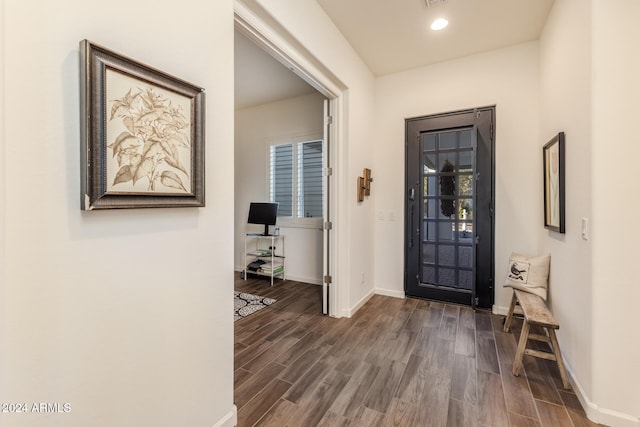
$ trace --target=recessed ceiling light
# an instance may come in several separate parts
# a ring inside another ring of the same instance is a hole
[[[434,20],[431,25],[430,28],[435,31],[441,30],[448,26],[448,22],[446,19],[442,18],[437,18],[439,19]]]

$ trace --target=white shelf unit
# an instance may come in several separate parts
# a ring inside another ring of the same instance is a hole
[[[247,280],[247,274],[253,274],[270,277],[271,286],[273,286],[275,277],[280,277],[284,282],[285,276],[284,235],[265,235],[257,233],[245,233],[245,246],[244,250],[245,262],[245,268],[243,274],[244,279]],[[248,267],[255,262],[263,262],[260,267],[254,270]]]

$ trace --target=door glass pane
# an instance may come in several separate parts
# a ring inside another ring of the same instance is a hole
[[[449,268],[438,268],[438,285],[443,286],[450,287],[454,287],[456,283],[455,280],[456,270]]]
[[[455,240],[455,233],[454,235],[455,227],[454,229],[455,223],[452,221],[439,221],[438,224],[439,238],[438,236],[439,241],[450,241]]]
[[[438,165],[437,171],[433,172],[438,172],[444,174],[451,174],[455,172],[457,168],[456,166],[458,162],[457,157],[455,151],[454,153],[440,154],[439,156],[437,165]]]
[[[449,218],[455,217],[455,205],[456,185],[455,166],[446,159],[444,166],[441,169],[439,180],[439,196],[441,197],[440,202],[440,211],[443,216]]]
[[[469,172],[473,169],[474,161],[474,157],[475,153],[471,150],[467,150],[463,151],[458,151],[458,167],[461,172]]]
[[[458,199],[458,215],[460,220],[473,220],[473,199],[470,198]]]
[[[423,164],[422,171],[423,195],[421,216],[423,220],[422,251],[422,283],[467,291],[473,289],[474,277],[474,259],[475,237],[473,233],[475,172],[475,142],[471,128],[453,131],[432,133],[423,136],[422,141]]]
[[[467,129],[459,132],[459,148],[469,148],[473,146],[472,134],[472,130],[471,129]]]
[[[458,250],[459,251],[458,260],[458,266],[465,268],[473,268],[472,247],[468,246],[460,246]]]
[[[462,244],[473,244],[473,225],[470,221],[468,222],[462,222],[459,224],[458,237],[458,242]]]
[[[471,290],[473,286],[473,272],[470,270],[459,270],[458,275],[459,273],[459,287],[463,289],[466,289]]]
[[[433,264],[436,262],[435,255],[435,250],[436,246],[432,244],[424,244],[423,247],[423,262],[425,263],[429,263]]]
[[[422,282],[425,283],[430,284],[434,284],[436,283],[435,274],[436,269],[433,267],[429,267],[425,266],[423,267],[423,271]]]
[[[449,196],[447,197],[441,197],[438,202],[437,200],[439,217],[442,219],[455,219],[456,215],[456,211],[455,206],[456,206],[456,202],[455,197]]]
[[[424,241],[435,241],[436,239],[436,223],[431,221],[425,221],[423,227],[423,236],[422,236]]]
[[[423,150],[427,151],[428,150],[432,151],[436,149],[436,134],[434,133],[428,133],[423,135]]]
[[[426,215],[427,218],[434,219],[437,217],[437,201],[434,199],[427,199],[425,200],[424,201],[424,211]]]
[[[432,153],[425,153],[423,157],[424,167],[424,173],[435,173],[436,171],[437,166],[438,162],[437,155]]]
[[[446,164],[447,165],[453,166],[452,167],[453,172],[457,172],[459,168],[460,162],[458,155],[459,154],[455,152],[451,153],[441,154],[445,161],[439,162],[443,165],[441,171],[445,172],[444,168]]]
[[[426,198],[426,196],[437,196],[438,188],[438,176],[425,176],[423,179],[423,194]]]
[[[440,265],[456,266],[455,250],[455,246],[451,245],[439,245],[439,250],[438,252],[439,256],[438,261]]]
[[[473,176],[470,174],[460,174],[458,177],[458,185],[457,187],[459,196],[471,197],[473,190]]]
[[[446,132],[438,133],[438,149],[440,150],[453,149],[457,148],[457,130],[452,132]]]

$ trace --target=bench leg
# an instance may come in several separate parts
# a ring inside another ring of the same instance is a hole
[[[566,389],[570,389],[570,385],[568,379],[567,374],[563,360],[561,354],[560,349],[554,329],[548,328],[549,338],[550,338],[552,350],[555,356],[564,388]]]
[[[513,375],[519,376],[523,363],[523,358],[525,351],[529,333],[529,325],[525,318],[523,324],[518,346],[513,366]]]
[[[513,292],[512,298],[509,310],[507,316],[506,316],[503,328],[503,332],[508,332],[510,327],[511,322],[515,307],[517,299],[515,292]]]

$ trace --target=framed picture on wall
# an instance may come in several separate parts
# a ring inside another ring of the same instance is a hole
[[[81,69],[81,162],[81,205],[84,210],[120,208],[172,207],[196,207],[204,205],[204,89],[96,45],[86,39],[80,43]]]
[[[546,228],[559,233],[565,233],[565,137],[562,131],[543,146],[543,164],[544,186],[544,225]]]

